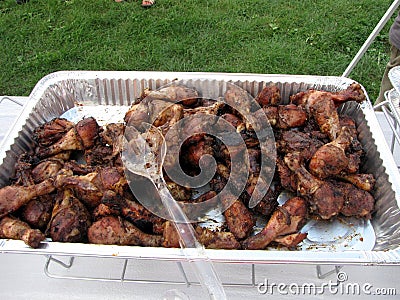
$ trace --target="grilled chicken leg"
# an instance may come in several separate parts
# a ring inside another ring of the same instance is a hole
[[[341,131],[337,138],[333,141],[324,145],[317,150],[312,157],[309,164],[309,169],[311,173],[321,179],[338,174],[348,166],[349,160],[345,152],[349,146],[351,141],[351,134],[350,130],[346,127],[342,127]]]
[[[161,246],[162,236],[144,233],[131,223],[119,217],[111,216],[106,216],[95,222],[92,225],[88,230],[88,238],[90,243],[101,244],[131,245],[137,245],[154,247]]]
[[[26,187],[22,186],[6,186],[0,189],[0,217],[2,217],[9,213],[15,211],[35,197],[51,193],[55,190],[52,180],[48,179],[40,183],[32,185]]]
[[[0,221],[0,238],[6,238],[23,240],[25,243],[33,248],[38,248],[39,243],[45,239],[45,235],[41,231],[37,229],[33,229],[26,223],[22,221],[15,218],[8,216],[4,216]]]
[[[284,160],[289,169],[293,172],[297,178],[297,192],[301,195],[307,197],[311,210],[319,215],[322,219],[328,219],[340,213],[341,210],[344,204],[344,199],[343,194],[336,192],[332,183],[328,181],[322,181],[311,174],[299,161],[299,154],[295,153],[285,155]]]
[[[264,249],[274,240],[281,236],[296,233],[305,222],[307,213],[307,208],[306,201],[299,197],[293,197],[287,201],[280,207],[275,210],[267,224],[259,233],[246,239],[242,245],[244,249],[258,250]]]
[[[71,190],[67,189],[57,195],[56,203],[53,209],[51,219],[47,230],[49,233],[53,241],[66,242],[83,242],[87,240],[87,230],[91,223],[91,218],[87,209],[73,194]]]

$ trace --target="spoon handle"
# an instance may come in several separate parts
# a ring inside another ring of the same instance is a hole
[[[201,285],[208,290],[211,299],[226,299],[226,295],[221,282],[210,259],[206,255],[204,247],[197,240],[193,226],[190,223],[186,215],[179,204],[175,200],[170,193],[164,181],[159,183],[157,187],[163,204],[170,214],[170,219],[173,220],[180,237],[181,243],[180,242],[181,249],[186,258],[192,265]]]

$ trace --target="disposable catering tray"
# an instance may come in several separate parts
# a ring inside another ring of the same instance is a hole
[[[58,116],[69,116],[81,118],[90,114],[102,112],[106,122],[117,120],[126,109],[139,98],[143,90],[147,88],[154,90],[175,80],[200,81],[206,88],[208,84],[219,82],[231,82],[246,90],[255,97],[266,84],[274,83],[281,89],[282,98],[287,101],[292,94],[312,88],[330,91],[338,91],[346,88],[355,81],[345,77],[288,75],[205,73],[118,71],[62,71],[47,75],[38,82],[19,116],[0,145],[0,188],[8,183],[8,179],[13,175],[15,163],[18,156],[32,147],[32,132],[37,126]],[[340,240],[336,248],[334,242],[328,247],[321,245],[292,251],[275,249],[263,250],[218,250],[206,249],[206,254],[212,261],[232,263],[281,263],[334,264],[338,265],[351,264],[400,264],[400,176],[392,155],[387,145],[371,104],[367,95],[367,100],[360,104],[349,102],[338,108],[340,114],[347,114],[356,120],[360,140],[366,152],[366,162],[362,167],[362,172],[374,174],[377,180],[373,195],[376,200],[376,210],[371,221],[367,221],[357,224],[357,232],[346,245]],[[0,241],[0,252],[53,255],[130,258],[180,261],[186,260],[180,249],[85,244],[79,243],[60,243],[49,240],[42,242],[39,248],[33,249],[25,245],[22,241],[4,239]]]

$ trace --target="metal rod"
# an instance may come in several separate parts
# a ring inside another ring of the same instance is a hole
[[[125,258],[124,263],[121,275],[121,282],[123,282],[125,278],[126,271],[128,262],[128,259],[126,259]]]
[[[321,265],[317,265],[316,267],[318,280],[319,279],[323,279],[327,277],[332,274],[336,273],[337,274],[343,266],[335,266],[334,269],[331,270],[327,272],[323,273],[322,272]]]
[[[256,281],[255,268],[255,264],[250,265],[252,266],[251,271],[251,284],[252,286],[256,286]]]
[[[368,49],[376,37],[391,17],[400,4],[400,0],[395,0],[378,23],[356,55],[346,69],[342,75],[344,77],[348,77],[348,76]]]
[[[180,271],[186,283],[187,287],[191,286],[190,285],[190,281],[189,281],[185,271],[183,267],[182,262],[178,262],[180,261],[177,262],[178,268]]]
[[[389,121],[389,117],[390,113],[386,106],[382,106],[382,110],[385,116],[388,121],[389,126],[390,126],[394,136],[399,144],[400,144],[400,137],[398,133],[396,131],[396,127],[394,125],[395,123],[396,125],[396,120],[394,120],[394,124],[391,122]]]
[[[8,100],[17,104],[21,106],[23,106],[23,103],[20,102],[14,99],[7,96],[3,96],[0,100],[0,104],[1,102],[2,104],[3,100]]]

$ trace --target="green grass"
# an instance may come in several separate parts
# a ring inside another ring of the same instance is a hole
[[[388,8],[392,2],[387,0],[371,0],[355,2],[350,0],[294,0],[276,0],[272,1],[260,0],[157,0],[157,4],[149,9],[143,9],[138,1],[117,3],[112,0],[33,0],[23,5],[17,5],[14,0],[0,0],[0,95],[28,95],[39,80],[49,73],[60,70],[143,70],[265,73],[328,75],[341,75]],[[389,45],[388,39],[389,22],[349,76],[364,85],[373,101],[377,97],[382,74],[388,58]]]

